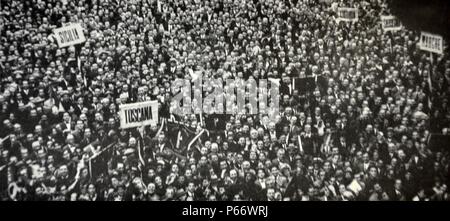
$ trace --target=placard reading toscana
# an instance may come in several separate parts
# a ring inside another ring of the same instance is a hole
[[[157,124],[158,120],[158,101],[145,101],[147,102],[134,103],[121,105],[119,113],[120,121],[120,126],[122,129],[126,128],[130,128],[149,125],[153,125]]]

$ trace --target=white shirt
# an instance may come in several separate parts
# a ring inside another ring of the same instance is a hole
[[[365,163],[363,164],[364,166],[364,171],[368,171],[367,170],[370,164],[369,163]]]
[[[270,135],[272,139],[276,139],[276,131],[270,131]]]
[[[262,189],[266,189],[266,184],[264,179],[258,179]]]
[[[68,123],[64,122],[65,127],[66,125],[67,130],[71,131],[71,124],[69,121]]]
[[[165,146],[165,144],[158,144],[158,145],[160,152],[162,152]]]
[[[74,147],[76,146],[72,146],[74,145],[69,144],[69,148],[72,154],[73,153],[74,153],[76,148]]]

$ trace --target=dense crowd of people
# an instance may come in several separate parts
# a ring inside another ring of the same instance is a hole
[[[2,1],[0,15],[0,138],[0,196],[2,200],[47,200],[56,201],[195,200],[340,201],[363,200],[377,201],[396,200],[449,200],[449,146],[431,147],[428,142],[433,134],[448,135],[450,111],[448,104],[450,76],[450,60],[447,53],[431,56],[418,48],[420,30],[383,31],[379,16],[391,14],[384,0],[358,1],[276,0],[83,0],[79,1],[55,0],[26,0],[22,1]],[[170,113],[171,83],[177,79],[191,79],[197,76],[215,79],[279,79],[279,113],[276,117],[242,112],[230,115],[206,114],[192,114],[181,116],[177,124]],[[159,124],[150,126],[127,129],[120,129],[119,105],[157,99],[159,103]],[[87,41],[80,45],[60,48],[52,35],[52,30],[70,23],[82,24]],[[353,7],[359,10],[357,22],[336,21],[336,7]]]

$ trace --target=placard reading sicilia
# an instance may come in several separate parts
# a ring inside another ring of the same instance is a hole
[[[120,105],[119,109],[120,125],[121,129],[143,126],[152,125],[156,125],[158,122],[158,101],[144,101],[146,102],[133,103]]]
[[[71,24],[69,25],[55,29],[53,31],[55,35],[55,38],[60,48],[75,45],[80,44],[86,41],[86,39],[84,35],[83,30],[80,24]]]

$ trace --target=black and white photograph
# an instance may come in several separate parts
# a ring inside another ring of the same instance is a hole
[[[449,201],[450,167],[450,62],[448,46],[450,34],[450,6],[439,1],[347,0],[0,0],[0,201],[227,201]],[[243,208],[213,208],[202,210],[186,206],[178,215],[200,215],[212,217],[220,213],[267,216],[271,209],[264,204]]]

